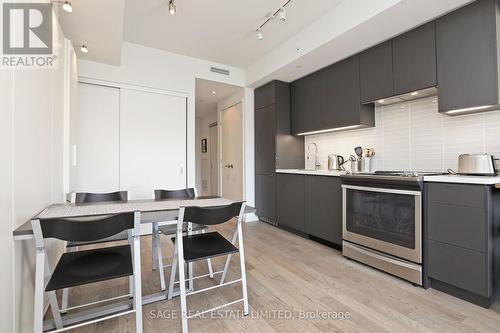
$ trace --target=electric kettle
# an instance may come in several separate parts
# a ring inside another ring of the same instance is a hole
[[[345,163],[343,156],[335,154],[333,154],[328,156],[328,170],[335,171],[340,171],[344,170],[343,164]]]

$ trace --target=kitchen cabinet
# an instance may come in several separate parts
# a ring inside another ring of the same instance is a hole
[[[305,232],[310,235],[320,238],[341,246],[342,244],[342,202],[341,181],[339,177],[319,176],[305,176]]]
[[[472,108],[499,104],[498,44],[497,40],[498,0],[479,0],[437,19],[436,26],[437,64],[439,96],[439,112],[445,112],[467,108]]]
[[[271,223],[275,223],[276,219],[276,175],[255,175],[255,193],[256,191],[255,203],[257,212],[256,213],[261,219]]]
[[[321,123],[317,128],[318,130],[336,128],[357,125],[374,126],[374,110],[373,106],[365,105],[361,104],[360,100],[359,61],[359,56],[354,56],[330,66],[320,71],[321,79],[320,117]]]
[[[271,104],[255,110],[255,168],[255,174],[273,174],[276,168],[276,146],[275,142],[277,133],[276,128],[277,125],[276,104]]]
[[[297,134],[315,131],[332,129],[349,126],[375,126],[373,105],[362,105],[360,100],[359,57],[354,56],[327,67],[317,72],[293,82],[291,91],[292,99],[292,125],[293,133]]]
[[[305,194],[304,189],[305,175],[285,174],[277,174],[277,189],[276,193],[277,197],[277,221],[279,226],[283,226],[300,232],[305,232],[304,217],[304,196]]]
[[[256,89],[255,88],[254,95],[254,108],[257,109],[262,108],[271,104],[275,104],[276,102],[276,81],[273,81],[263,86]]]
[[[276,189],[275,170],[279,168],[304,168],[304,138],[291,135],[290,102],[290,85],[284,82],[273,81],[255,90],[255,111],[254,115],[255,133],[255,191],[257,215],[263,220],[274,223],[276,219],[275,196]]]
[[[394,95],[399,95],[426,88],[437,86],[436,49],[435,22],[433,21],[410,31],[393,39],[393,73]]]
[[[303,133],[317,130],[320,126],[320,114],[321,78],[320,73],[317,72],[295,81],[291,85],[291,104],[292,126],[292,132],[295,134]]]
[[[498,243],[500,239],[500,224],[498,215],[500,203],[500,194],[490,186],[478,185],[438,183],[431,183],[426,185],[426,211],[425,215],[427,228],[426,243],[426,257],[427,275],[432,287],[483,306],[488,307],[499,285],[500,269],[497,264],[500,259],[500,249]]]
[[[360,78],[361,100],[362,103],[367,103],[371,102],[394,95],[393,78],[393,63],[392,40],[389,40],[373,47],[365,51],[360,54]]]

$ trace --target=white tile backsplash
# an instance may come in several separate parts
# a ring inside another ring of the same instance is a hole
[[[500,111],[496,111],[452,117],[438,113],[437,96],[386,106],[376,107],[375,120],[376,126],[372,128],[305,136],[306,154],[309,143],[314,142],[318,145],[321,169],[327,169],[328,154],[340,154],[347,158],[354,153],[353,147],[375,148],[375,154],[372,171],[379,170],[407,170],[430,171],[444,171],[449,168],[457,170],[457,158],[460,153],[490,153],[500,157]]]

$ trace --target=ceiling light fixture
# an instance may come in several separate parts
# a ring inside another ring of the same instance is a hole
[[[263,32],[261,28],[260,28],[256,30],[256,37],[258,40],[262,40],[263,38]]]
[[[80,49],[82,53],[87,54],[89,51],[86,45],[82,45]]]
[[[70,13],[72,13],[73,10],[71,1],[65,0],[67,1],[61,0],[52,0],[51,2],[54,4],[62,4],[62,9],[67,12]]]
[[[286,12],[284,7],[282,7],[279,11],[279,17],[280,21],[284,22],[285,20],[286,22]]]
[[[70,1],[64,1],[63,5],[62,6],[63,10],[64,10],[69,13],[71,13],[73,9],[72,10],[72,5]]]
[[[176,6],[174,0],[169,0],[169,11],[170,15],[174,15],[176,12]]]
[[[212,94],[215,95],[216,93],[216,91],[212,91]]]
[[[280,8],[272,13],[272,15],[267,16],[263,23],[258,26],[255,31],[256,31],[256,37],[259,41],[263,39],[263,31],[262,33],[263,28],[269,21],[273,20],[278,17],[279,17],[279,21],[283,22],[286,21],[286,14],[285,7],[293,0],[287,0]]]
[[[409,95],[414,96],[420,95],[419,94],[419,92],[417,91],[415,92],[413,92]]]

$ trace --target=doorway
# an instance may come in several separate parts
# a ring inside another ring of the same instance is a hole
[[[196,163],[196,187],[199,195],[219,195],[234,200],[243,200],[244,196],[243,139],[243,106],[244,88],[219,82],[201,79],[196,79],[196,102],[195,106],[196,120],[196,136],[197,146],[195,159]]]

